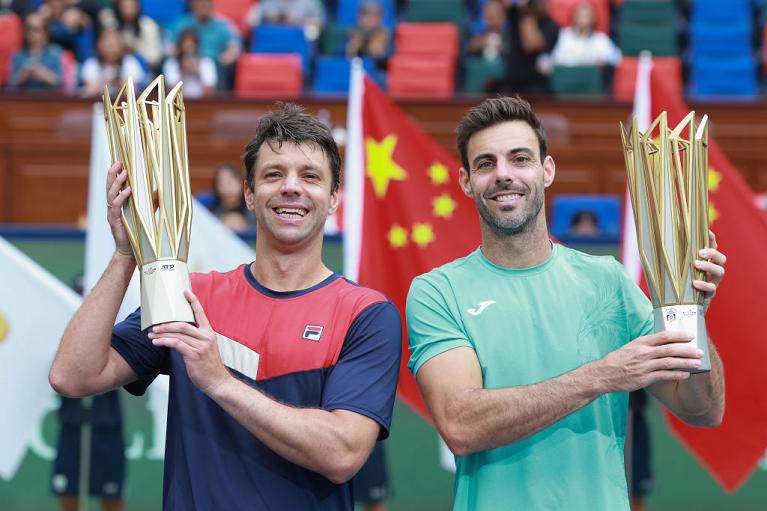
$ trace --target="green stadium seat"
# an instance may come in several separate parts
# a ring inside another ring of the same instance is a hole
[[[672,24],[675,14],[674,3],[670,0],[624,0],[621,9],[621,23],[648,25],[663,24]]]
[[[656,24],[652,25],[623,23],[619,32],[619,46],[624,56],[637,56],[641,51],[646,50],[650,51],[654,56],[675,56],[679,55],[679,51],[676,31],[671,23],[665,24]]]
[[[489,61],[480,57],[468,57],[464,63],[464,92],[469,93],[485,93],[487,84],[491,81],[502,80],[506,72],[506,66],[504,61],[500,59]]]
[[[345,55],[349,27],[348,25],[335,23],[329,23],[324,28],[320,37],[320,53],[324,55]]]
[[[410,0],[404,12],[404,20],[412,22],[452,22],[462,27],[466,18],[466,13],[462,0]]]
[[[596,66],[557,66],[554,69],[550,79],[550,86],[553,92],[558,95],[595,95],[603,93],[603,77],[601,68]]]

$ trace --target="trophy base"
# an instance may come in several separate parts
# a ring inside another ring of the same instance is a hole
[[[187,263],[177,260],[161,260],[143,265],[140,270],[141,306],[141,329],[145,331],[152,326],[164,323],[179,321],[194,323],[195,319],[190,305],[184,296],[183,290],[191,288]]]
[[[695,304],[683,304],[655,308],[653,312],[655,328],[655,332],[670,331],[683,331],[695,336],[689,343],[703,351],[704,355],[701,361],[701,367],[697,369],[689,371],[692,374],[710,371],[710,363],[707,332],[704,317],[704,311],[702,306]]]

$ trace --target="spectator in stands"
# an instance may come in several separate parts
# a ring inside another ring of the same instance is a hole
[[[480,30],[476,31],[469,41],[466,51],[469,55],[480,56],[489,61],[495,61],[503,58],[504,46],[504,41],[508,38],[505,7],[502,0],[487,0],[484,4],[482,10],[482,18],[480,26]]]
[[[368,0],[360,5],[358,15],[358,26],[350,28],[346,51],[347,57],[371,57],[375,62],[377,67],[385,70],[391,35],[389,29],[383,25],[383,10],[379,0]]]
[[[246,19],[246,23],[251,27],[267,23],[285,24],[303,27],[307,40],[314,41],[318,38],[325,22],[325,8],[319,0],[262,0],[252,8]]]
[[[191,0],[191,13],[180,18],[175,25],[172,31],[172,43],[171,54],[177,56],[178,45],[182,31],[190,29],[195,30],[199,38],[199,47],[201,55],[208,57],[216,63],[219,79],[219,88],[231,89],[234,67],[241,51],[241,42],[233,26],[225,20],[214,17],[212,0]]]
[[[200,54],[198,35],[194,30],[190,29],[181,33],[178,44],[178,58],[168,58],[163,66],[163,72],[168,88],[181,81],[185,82],[183,91],[184,97],[197,98],[215,93],[218,79],[215,63],[210,58]]]
[[[141,3],[137,0],[116,0],[114,14],[116,25],[122,34],[124,43],[128,51],[141,58],[147,67],[153,70],[159,70],[162,58],[162,43],[160,29],[157,23],[149,17],[141,14]]]
[[[81,37],[84,31],[92,26],[92,21],[91,17],[75,5],[65,0],[46,0],[38,11],[46,22],[51,41],[58,45],[64,49],[78,53],[79,38]]]
[[[54,89],[60,87],[62,79],[61,58],[61,48],[54,44],[50,44],[45,23],[42,17],[38,14],[32,13],[24,20],[24,40],[23,47],[13,55],[11,65],[11,75],[8,85],[9,89]]]
[[[237,231],[243,230],[255,226],[255,216],[247,207],[244,197],[243,190],[244,183],[243,178],[239,171],[232,164],[222,164],[215,171],[213,181],[213,201],[210,207],[211,212],[225,225],[231,229]]]
[[[16,15],[21,19],[26,19],[27,16],[36,10],[36,2],[33,0],[0,0],[0,15],[3,15],[12,13]]]
[[[595,15],[592,5],[586,1],[577,7],[574,13],[573,24],[561,30],[557,43],[552,53],[552,63],[556,66],[602,66],[609,65],[614,66],[621,58],[620,51],[607,34],[595,30]]]
[[[116,94],[123,83],[130,76],[133,80],[137,90],[143,88],[147,79],[146,73],[140,62],[132,55],[126,52],[120,31],[104,29],[99,36],[97,44],[97,56],[89,58],[83,65],[81,71],[81,78],[83,85],[83,95],[92,96],[101,94],[105,85],[109,86],[111,94]]]
[[[507,92],[532,93],[548,92],[548,76],[551,72],[550,55],[557,41],[559,30],[558,26],[547,13],[547,0],[505,0],[507,4],[508,27],[509,33],[507,48],[507,78],[505,87]]]
[[[572,217],[568,231],[569,235],[581,237],[591,237],[599,235],[600,233],[597,216],[592,210],[579,210]]]

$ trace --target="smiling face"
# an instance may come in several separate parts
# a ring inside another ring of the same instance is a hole
[[[530,125],[523,121],[507,121],[485,128],[472,135],[468,142],[467,153],[470,169],[461,168],[459,181],[462,189],[466,195],[474,199],[483,224],[483,230],[488,229],[497,236],[511,236],[525,232],[533,227],[538,220],[543,220],[544,189],[553,182],[555,171],[554,160],[548,155],[541,161],[538,138]]]
[[[333,178],[326,155],[318,145],[285,141],[281,145],[267,141],[260,146],[253,170],[253,182],[245,191],[246,205],[255,213],[257,221],[257,238],[261,238],[268,243],[276,244],[282,250],[294,250],[322,238],[324,224],[328,216],[338,208],[338,192],[331,192]]]

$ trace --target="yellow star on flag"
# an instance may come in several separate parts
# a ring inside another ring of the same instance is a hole
[[[429,177],[434,185],[438,185],[446,183],[449,179],[449,175],[447,167],[438,162],[431,165],[428,170]]]
[[[5,317],[1,314],[0,315],[0,343],[6,338],[10,329],[9,326],[8,322]]]
[[[433,198],[433,211],[435,216],[445,218],[451,218],[453,211],[457,208],[457,204],[448,193]]]
[[[708,170],[708,187],[709,191],[717,191],[722,178],[721,174],[719,174],[712,166]]]
[[[431,224],[427,223],[415,223],[412,230],[411,239],[421,248],[425,248],[430,243],[434,241],[435,237]]]
[[[394,224],[389,231],[388,235],[388,239],[390,244],[393,248],[401,248],[407,245],[408,241],[408,235],[407,230],[398,224]]]
[[[366,139],[367,173],[371,180],[376,197],[381,198],[385,197],[390,180],[404,181],[408,174],[393,159],[393,154],[398,138],[394,135],[389,135],[379,142],[371,138]]]
[[[709,216],[709,224],[711,224],[718,219],[720,215],[718,211],[715,207],[713,203],[709,203],[709,208],[708,212]]]

